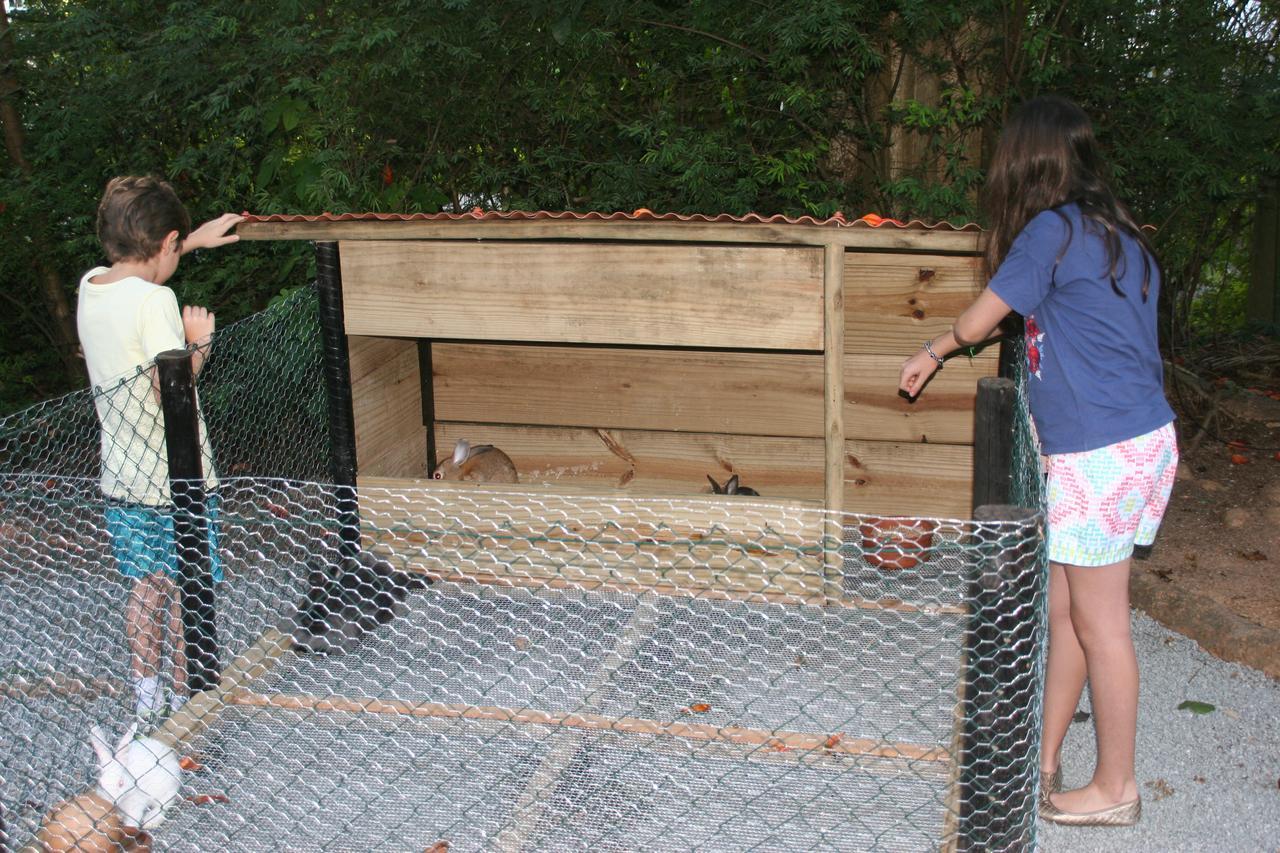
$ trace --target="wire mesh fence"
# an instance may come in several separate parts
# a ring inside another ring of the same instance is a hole
[[[328,435],[314,292],[302,291],[269,311],[219,333],[198,383],[210,454],[201,499],[184,505],[185,483],[169,486],[165,450],[149,437],[153,380],[145,370],[109,389],[64,398],[0,422],[0,831],[8,847],[111,841],[121,848],[355,850],[712,849],[977,850],[1033,846],[1045,584],[1039,514],[1013,512],[972,520],[873,518],[739,498],[632,499],[454,487],[359,490],[357,550],[347,536],[349,491],[325,483]],[[120,571],[128,560],[171,571],[170,586],[186,584],[195,564],[211,579],[211,651],[218,678],[184,704],[184,617],[162,596],[139,603],[140,583]],[[137,441],[113,458],[93,411],[127,396]],[[1022,505],[1038,507],[1038,464],[1023,411],[1016,448]],[[160,688],[145,704],[139,694],[137,624],[154,633]],[[193,525],[206,533],[203,562],[174,544],[173,526]],[[169,532],[123,552],[121,543],[169,519]],[[103,468],[115,457],[135,478],[103,479]],[[127,513],[154,510],[143,525]]]

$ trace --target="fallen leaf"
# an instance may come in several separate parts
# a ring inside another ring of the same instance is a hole
[[[1091,717],[1091,713],[1084,711],[1077,711],[1072,718],[1072,723],[1080,723],[1088,721]]]
[[[1154,792],[1153,799],[1158,801],[1172,795],[1175,791],[1164,779],[1160,778],[1151,782],[1146,783],[1146,786]]]
[[[190,772],[197,772],[201,770],[203,766],[196,759],[191,756],[184,755],[179,760],[179,765],[182,770]]]
[[[520,650],[527,649],[530,643],[527,637],[519,636],[513,642],[514,647]]]
[[[1199,775],[1193,776],[1193,781],[1198,782],[1196,783],[1204,784],[1206,781],[1205,777]]]
[[[446,840],[437,841],[437,842],[429,847],[425,848],[424,853],[448,853],[451,844]]]
[[[807,663],[807,658],[802,654],[797,654],[794,660],[794,664],[798,667],[804,667]]]
[[[839,732],[828,737],[824,744],[824,749],[833,750],[839,745],[842,736]]]
[[[1250,461],[1247,456],[1240,454],[1232,454],[1230,458],[1231,463],[1238,465],[1246,464]]]
[[[1246,442],[1238,440],[1233,440],[1228,442],[1227,443],[1227,447],[1232,449],[1243,450],[1248,448],[1248,444]]]
[[[688,713],[705,713],[711,710],[712,706],[707,703],[693,703],[683,712]]]
[[[1202,715],[1211,713],[1215,710],[1215,706],[1208,703],[1192,700],[1185,700],[1177,706],[1177,710],[1188,710],[1195,714]]]
[[[766,745],[770,750],[780,752],[788,751],[790,748],[778,738],[770,738]]]
[[[1171,582],[1172,578],[1172,571],[1167,568],[1155,569],[1150,572],[1165,582]]]
[[[283,519],[289,518],[290,514],[289,510],[285,507],[271,502],[266,502],[265,507],[270,513],[278,518]]]
[[[224,794],[197,794],[195,795],[188,795],[186,798],[187,802],[196,805],[225,804],[230,802],[230,798]]]
[[[1263,552],[1257,549],[1248,552],[1242,551],[1237,552],[1238,556],[1246,560],[1253,561],[1267,561],[1268,559],[1267,555]]]
[[[1229,708],[1222,708],[1221,710],[1224,715],[1233,720],[1237,720],[1240,716],[1238,712]]]

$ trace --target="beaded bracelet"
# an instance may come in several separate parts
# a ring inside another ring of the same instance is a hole
[[[936,362],[938,371],[945,367],[944,360],[935,353],[931,345],[932,341],[926,341],[923,345],[924,351]]]

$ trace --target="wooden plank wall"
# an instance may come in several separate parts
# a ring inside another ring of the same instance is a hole
[[[463,339],[785,349],[822,349],[822,249],[808,247],[506,243],[466,243],[378,241],[344,243],[341,252],[345,323],[348,334]]]
[[[630,494],[687,495],[708,491],[707,474],[722,481],[734,472],[766,498],[799,499],[821,505],[823,498],[824,439],[650,431],[514,426],[471,423],[441,422],[436,425],[437,445],[450,448],[460,438],[497,445],[511,456],[526,483],[592,485],[601,490],[624,490]],[[967,515],[971,480],[972,448],[966,445],[919,444],[847,440],[843,462],[845,479],[844,509],[854,512],[911,515]]]
[[[392,335],[438,334],[432,346],[435,441],[442,455],[459,438],[500,445],[515,461],[524,482],[574,485],[644,494],[690,495],[707,490],[707,473],[722,481],[733,472],[768,498],[822,501],[824,452],[822,249],[662,245],[387,243],[343,244],[344,294],[349,329]],[[973,360],[953,359],[914,404],[895,391],[901,362],[927,337],[947,327],[977,291],[978,258],[966,256],[845,251],[843,258],[844,318],[843,420],[845,437],[843,509],[860,513],[968,515],[976,380],[997,371],[994,347]],[[360,473],[372,477],[425,476],[425,453],[414,342],[386,340],[378,350],[388,388],[354,370],[359,347],[352,346]],[[503,287],[515,288],[509,302],[495,309],[493,301]],[[649,348],[628,344],[679,345],[699,348]],[[759,300],[766,304],[761,314],[745,322]],[[581,310],[564,307],[574,300],[587,303]],[[449,282],[445,292],[427,280]],[[393,311],[392,294],[403,298]]]
[[[383,476],[414,477],[426,476],[427,435],[422,416],[421,386],[417,341],[394,338],[348,336],[358,471],[374,472]]]
[[[645,588],[675,594],[695,594],[708,589],[737,596],[764,593],[811,601],[822,594],[822,557],[819,547],[824,516],[819,505],[770,506],[694,495],[677,499],[670,512],[640,504],[628,510],[625,498],[601,498],[548,487],[521,487],[526,492],[514,501],[508,486],[491,488],[394,478],[367,477],[362,483],[360,505],[365,546],[392,556],[400,566],[454,581],[538,586],[566,584],[581,588]],[[402,490],[416,485],[420,489],[407,495]]]

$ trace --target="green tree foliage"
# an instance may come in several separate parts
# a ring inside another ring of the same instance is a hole
[[[1176,335],[1185,335],[1193,294],[1239,251],[1223,247],[1246,232],[1257,180],[1280,172],[1280,88],[1275,1],[1191,0],[791,0],[527,0],[521,3],[468,0],[295,0],[254,4],[217,0],[29,0],[11,11],[15,59],[0,75],[22,120],[30,175],[0,160],[0,292],[8,309],[0,317],[0,411],[78,382],[51,350],[52,329],[33,269],[40,236],[71,292],[81,272],[99,260],[92,224],[96,199],[109,176],[127,172],[159,173],[172,180],[198,220],[220,212],[427,211],[481,207],[702,212],[862,213],[967,220],[975,217],[983,167],[1008,106],[1041,90],[1075,97],[1092,113],[1116,166],[1118,184],[1141,217],[1156,225],[1169,277],[1167,316]],[[224,322],[264,306],[280,290],[305,282],[311,269],[307,246],[246,244],[186,260],[175,283],[183,301],[209,304]]]

